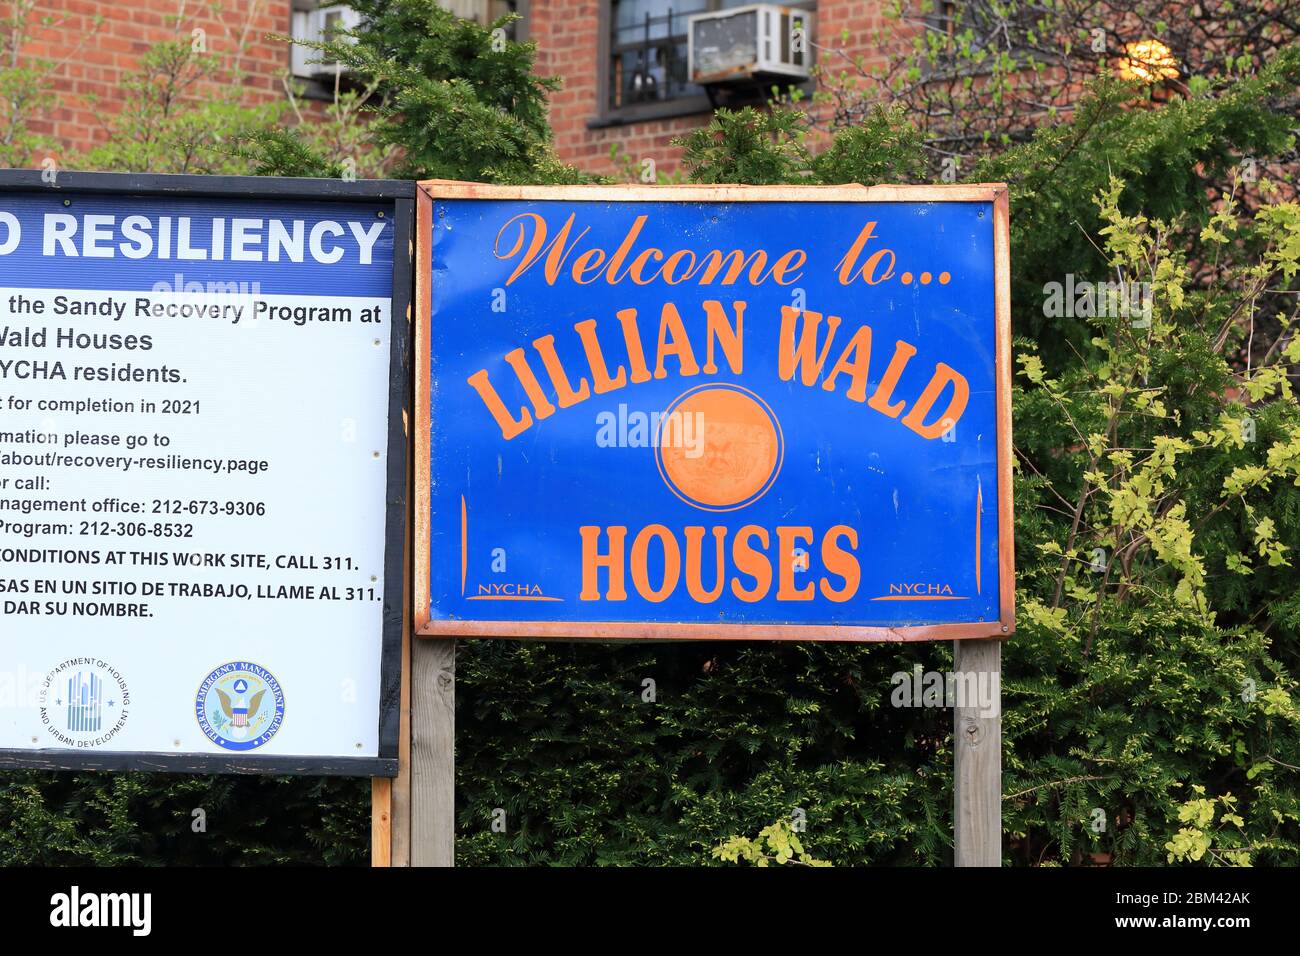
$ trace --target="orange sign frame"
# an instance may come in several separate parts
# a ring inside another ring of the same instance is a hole
[[[433,179],[418,184],[414,339],[415,403],[413,586],[415,634],[422,637],[476,637],[608,640],[800,640],[870,642],[901,642],[1009,637],[1015,629],[1015,575],[1012,489],[1009,202],[1005,184],[879,186],[657,186],[629,185],[585,186],[505,186]],[[834,202],[909,203],[982,202],[992,203],[996,339],[995,371],[997,428],[999,617],[994,621],[891,627],[846,625],[553,621],[431,619],[430,608],[430,404],[431,396],[430,307],[433,213],[434,199],[462,199],[588,202],[800,203]]]

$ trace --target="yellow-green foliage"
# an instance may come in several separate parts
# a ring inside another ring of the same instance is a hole
[[[815,867],[827,867],[833,865],[828,862],[815,859],[804,848],[801,841],[789,822],[779,820],[760,831],[757,839],[740,836],[734,836],[712,849],[713,858],[729,863],[743,862],[761,867],[790,864],[805,865]]]

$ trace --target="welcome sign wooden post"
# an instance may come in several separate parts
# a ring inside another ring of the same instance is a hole
[[[455,637],[568,639],[902,641],[955,640],[957,668],[998,673],[1000,641],[1014,631],[1010,416],[1008,206],[1002,185],[899,187],[511,187],[436,181],[421,184],[418,229],[413,561],[414,619],[411,755],[404,769],[410,800],[409,833],[393,838],[413,862],[452,862],[451,699]],[[956,860],[959,865],[997,865],[1000,860],[1000,738],[997,711],[956,707]]]

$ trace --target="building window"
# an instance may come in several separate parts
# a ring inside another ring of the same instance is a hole
[[[955,36],[957,28],[958,16],[958,3],[953,0],[938,0],[924,19],[927,27],[931,30],[945,34],[950,37]]]
[[[518,13],[523,19],[514,22],[507,27],[507,32],[511,40],[523,40],[527,38],[527,28],[528,0],[438,0],[439,5],[461,18],[474,20],[481,24],[489,24],[507,14]]]
[[[291,35],[294,40],[315,41],[325,40],[334,29],[356,29],[361,23],[361,15],[345,3],[332,3],[327,0],[291,0]],[[336,76],[336,65],[332,61],[316,63],[310,61],[322,59],[319,52],[298,44],[290,46],[290,73],[302,95],[310,99],[333,99],[336,82],[346,87],[350,82],[347,72]],[[522,18],[512,22],[506,29],[509,40],[526,41],[530,0],[438,0],[440,6],[457,16],[487,25],[508,14],[518,14]]]
[[[940,52],[937,62],[931,64],[928,57],[922,60],[922,72],[927,78],[984,73],[991,69],[992,57],[988,64],[976,63],[969,54],[1001,48],[1013,53],[1026,36],[1033,36],[1037,28],[1035,8],[1000,13],[987,3],[970,3],[957,0],[939,0],[923,20],[927,30],[946,35],[940,42]]]
[[[702,94],[703,90],[687,82],[687,22],[689,15],[718,7],[718,0],[614,0],[611,5],[610,70],[608,108],[615,110],[625,107],[678,99]]]
[[[291,11],[291,36],[295,41],[316,42],[330,39],[335,30],[354,29],[360,24],[360,15],[345,3],[317,3],[312,0],[293,0]],[[323,59],[323,53],[296,43],[290,47],[290,75],[301,83],[302,93],[309,98],[331,98],[336,80],[345,81],[347,76],[334,61],[315,62]]]
[[[703,87],[690,82],[688,67],[688,22],[691,15],[753,5],[754,0],[610,0],[600,6],[605,20],[602,29],[606,70],[602,80],[601,117],[589,125],[597,126],[710,110],[710,101]],[[809,9],[815,5],[809,1],[783,4]]]

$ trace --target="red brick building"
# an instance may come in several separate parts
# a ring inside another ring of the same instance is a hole
[[[533,0],[528,23],[529,36],[538,43],[538,70],[564,79],[564,88],[553,96],[551,118],[558,154],[565,160],[590,171],[608,171],[611,145],[617,145],[633,163],[652,157],[662,172],[673,168],[679,151],[669,145],[673,138],[707,123],[712,109],[706,90],[687,81],[686,23],[688,14],[753,5],[747,0]],[[850,53],[871,56],[871,34],[884,24],[884,0],[818,0],[784,5],[813,13],[810,50],[820,37],[832,37]],[[639,71],[647,71],[657,79],[650,91],[635,89]]]
[[[610,147],[617,144],[632,162],[653,158],[661,172],[675,167],[677,151],[670,146],[670,139],[709,120],[712,99],[704,87],[690,83],[687,71],[687,16],[747,6],[746,0],[442,0],[443,5],[460,15],[485,20],[513,10],[524,16],[517,33],[538,43],[538,71],[562,77],[564,85],[553,97],[552,120],[559,157],[590,171],[610,171]],[[35,0],[35,16],[52,18],[47,25],[37,25],[23,53],[59,63],[54,75],[58,106],[39,125],[71,154],[100,143],[109,134],[102,118],[122,108],[122,85],[139,67],[141,55],[155,42],[195,36],[211,50],[235,60],[249,102],[284,98],[288,78],[310,72],[274,34],[297,34],[321,24],[312,18],[315,0],[230,0],[218,11],[192,0]],[[883,0],[798,0],[785,6],[814,14],[809,47],[826,37],[849,53],[873,58],[872,35],[885,24]],[[185,95],[204,95],[201,82]],[[325,15],[346,16],[333,6]]]

